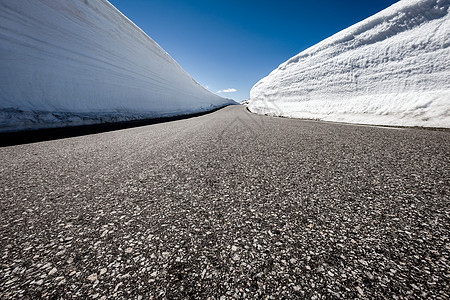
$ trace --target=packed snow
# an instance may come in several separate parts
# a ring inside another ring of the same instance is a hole
[[[27,129],[99,123],[168,116],[205,111],[233,103],[232,100],[220,97],[206,90],[189,76],[162,48],[106,0],[0,0],[0,131],[13,131]]]
[[[450,128],[450,0],[403,0],[373,16],[344,30],[291,58],[256,84],[251,90],[249,108],[252,112],[277,116],[368,124],[407,126],[442,127]]]

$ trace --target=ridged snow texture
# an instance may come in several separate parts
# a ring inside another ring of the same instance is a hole
[[[106,0],[0,0],[0,131],[106,122],[173,115],[209,110],[232,102],[209,92],[192,79],[164,50]]]
[[[249,109],[257,113],[290,117],[306,118],[358,123],[413,126],[450,127],[450,25],[449,0],[403,0],[377,14],[344,30],[291,58],[255,85],[251,90]]]

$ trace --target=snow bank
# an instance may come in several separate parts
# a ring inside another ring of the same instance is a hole
[[[209,92],[196,82],[157,44],[106,0],[0,0],[0,131],[11,131],[25,129],[97,123],[176,115],[203,111],[233,103],[232,100],[222,98]]]
[[[371,124],[438,127],[450,127],[450,0],[403,0],[373,16],[344,30],[291,58],[256,84],[251,90],[249,109],[256,113],[290,117]]]

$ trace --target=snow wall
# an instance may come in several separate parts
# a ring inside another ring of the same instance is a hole
[[[249,108],[252,112],[269,115],[368,124],[437,127],[450,127],[450,0],[403,0],[375,15],[340,32],[300,53],[287,61],[257,83],[251,90]]]
[[[7,131],[99,123],[177,115],[204,111],[234,103],[232,100],[220,97],[208,91],[196,82],[157,44],[106,0],[0,0],[0,131]]]

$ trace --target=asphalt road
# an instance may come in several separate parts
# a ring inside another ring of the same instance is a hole
[[[256,116],[247,112],[244,107],[232,106],[201,117],[78,137],[0,148],[0,299],[48,298],[53,299],[179,299],[183,298],[206,299],[256,298],[285,299],[377,298],[396,299],[409,298],[448,299],[450,294],[450,239],[450,132],[415,129],[395,129]]]

